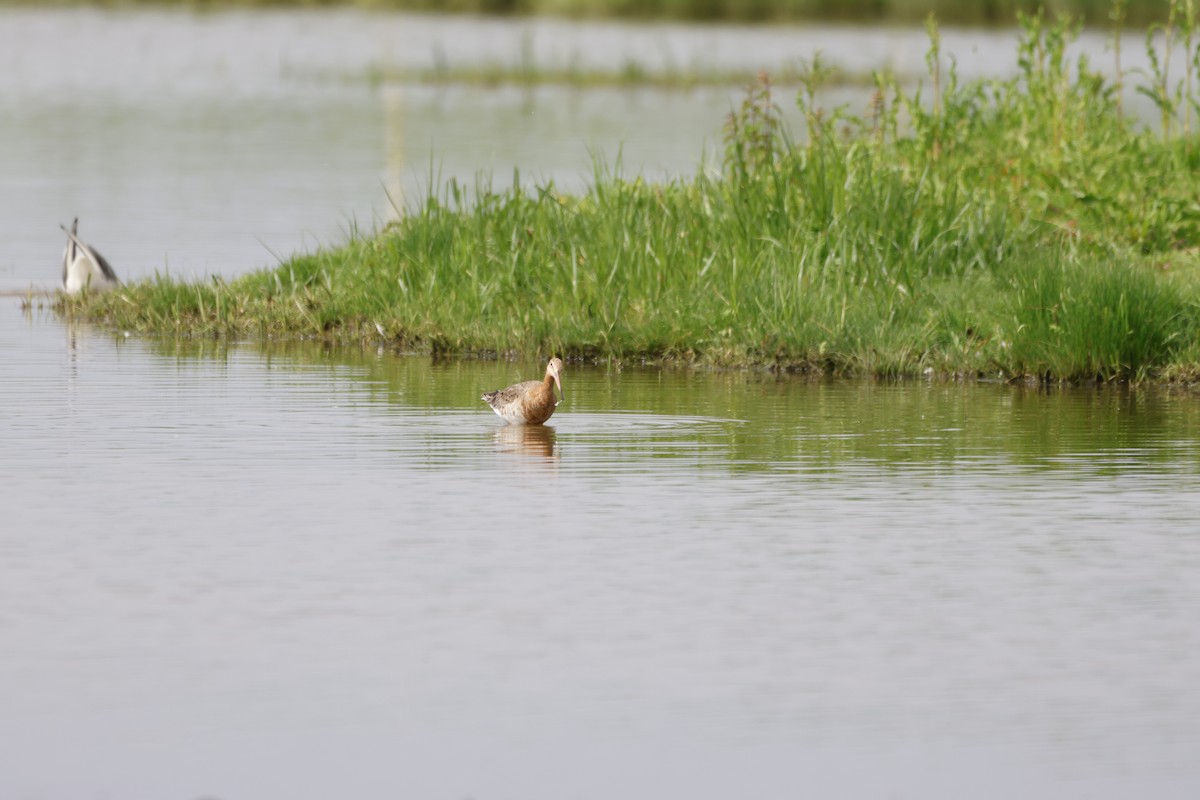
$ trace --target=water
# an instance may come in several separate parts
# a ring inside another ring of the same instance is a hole
[[[538,372],[539,364],[431,361],[388,353],[148,342],[61,324],[0,306],[3,532],[0,536],[0,797],[39,797],[634,797],[1192,797],[1200,785],[1200,640],[1200,403],[1183,391],[1036,391],[1011,387],[827,383],[765,375],[567,368],[567,400],[544,431],[507,427],[476,399],[482,391]]]
[[[1193,798],[1200,789],[1200,538],[1200,403],[1189,391],[1037,391],[1012,387],[819,382],[754,373],[714,374],[567,367],[566,402],[545,429],[506,428],[477,398],[481,392],[539,374],[541,363],[437,362],[379,351],[143,340],[62,322],[0,296],[0,798],[593,798],[866,797]],[[448,177],[521,173],[579,187],[591,172],[588,148],[655,176],[694,171],[735,93],[389,87],[341,79],[379,64],[424,64],[434,57],[667,62],[784,60],[822,46],[833,61],[866,57],[919,67],[924,46],[919,32],[601,25],[314,12],[181,13],[6,9],[0,12],[0,225],[0,290],[57,282],[63,223],[78,213],[82,231],[129,279],[160,272],[236,275],[290,252],[330,243],[416,196],[431,161]],[[947,33],[965,75],[1012,59],[1011,33]]]

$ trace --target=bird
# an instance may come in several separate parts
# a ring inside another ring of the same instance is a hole
[[[543,380],[517,383],[504,389],[485,393],[481,398],[502,418],[512,424],[540,425],[550,418],[561,399],[556,398],[553,387],[557,384],[559,396],[565,400],[560,377],[564,365],[558,357],[550,358]]]
[[[86,289],[93,291],[105,291],[119,286],[120,282],[114,270],[107,260],[95,249],[79,240],[77,236],[78,219],[76,217],[70,230],[60,224],[68,239],[63,255],[62,290],[68,294],[76,294]]]

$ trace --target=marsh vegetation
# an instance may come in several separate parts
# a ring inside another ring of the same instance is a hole
[[[1048,380],[1191,379],[1200,375],[1197,173],[1194,15],[1191,3],[1173,3],[1170,26],[1150,31],[1151,74],[1106,78],[1084,59],[1071,64],[1065,51],[1079,29],[1070,21],[1024,16],[1013,79],[960,82],[930,23],[929,73],[915,90],[880,72],[867,111],[819,108],[815,97],[828,73],[818,59],[806,65],[797,99],[803,130],[787,131],[771,78],[761,74],[727,122],[722,160],[691,177],[655,185],[598,160],[592,185],[580,195],[564,195],[551,184],[529,185],[514,175],[511,189],[493,190],[484,177],[471,187],[431,177],[428,196],[387,228],[238,279],[188,283],[161,276],[104,297],[62,302],[62,312],[141,332],[268,338],[321,337],[343,342],[384,341],[398,348],[449,353],[558,353],[568,357],[667,360],[884,376],[929,375]],[[1130,80],[1162,111],[1157,130],[1136,123],[1123,112],[1121,91]],[[1187,48],[1189,68],[1182,77],[1165,74],[1171,47]]]

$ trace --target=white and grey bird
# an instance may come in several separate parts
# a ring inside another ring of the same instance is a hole
[[[119,286],[120,282],[110,263],[95,249],[79,240],[77,234],[79,218],[75,218],[71,229],[59,225],[67,235],[68,239],[63,255],[62,289],[69,294],[76,294],[86,289],[93,291],[105,291]]]

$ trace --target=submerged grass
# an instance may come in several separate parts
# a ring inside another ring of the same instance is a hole
[[[431,85],[522,86],[526,87],[552,85],[582,89],[619,88],[652,88],[677,91],[708,87],[734,87],[747,85],[755,80],[756,70],[728,69],[699,65],[685,68],[671,65],[660,67],[645,64],[634,59],[629,59],[615,68],[586,67],[576,63],[561,65],[543,65],[528,63],[491,62],[455,65],[440,63],[428,68],[406,68],[377,65],[360,74],[339,75],[336,79],[349,83],[360,82],[375,85],[394,83],[413,83]],[[785,64],[771,73],[773,82],[779,86],[798,86],[804,74],[801,66]],[[830,84],[849,86],[869,86],[874,78],[869,74],[839,70],[830,77]]]
[[[491,352],[694,361],[889,376],[928,374],[1047,380],[1200,378],[1200,321],[1196,248],[1200,241],[1199,155],[1192,137],[1169,125],[1164,133],[1137,130],[1121,116],[1116,88],[1082,62],[1067,65],[1062,56],[1076,29],[1025,17],[1017,79],[960,84],[941,59],[936,28],[931,25],[930,78],[927,88],[908,95],[891,76],[877,75],[875,101],[863,117],[816,108],[812,99],[825,73],[818,61],[806,72],[798,101],[807,125],[796,140],[784,129],[770,81],[763,75],[729,118],[722,168],[658,186],[599,167],[588,192],[565,196],[549,185],[493,190],[485,181],[471,191],[451,181],[386,229],[233,281],[183,283],[161,277],[105,295],[62,300],[61,312],[137,331],[273,338],[314,336],[346,341],[386,339],[398,346],[442,353]]]

